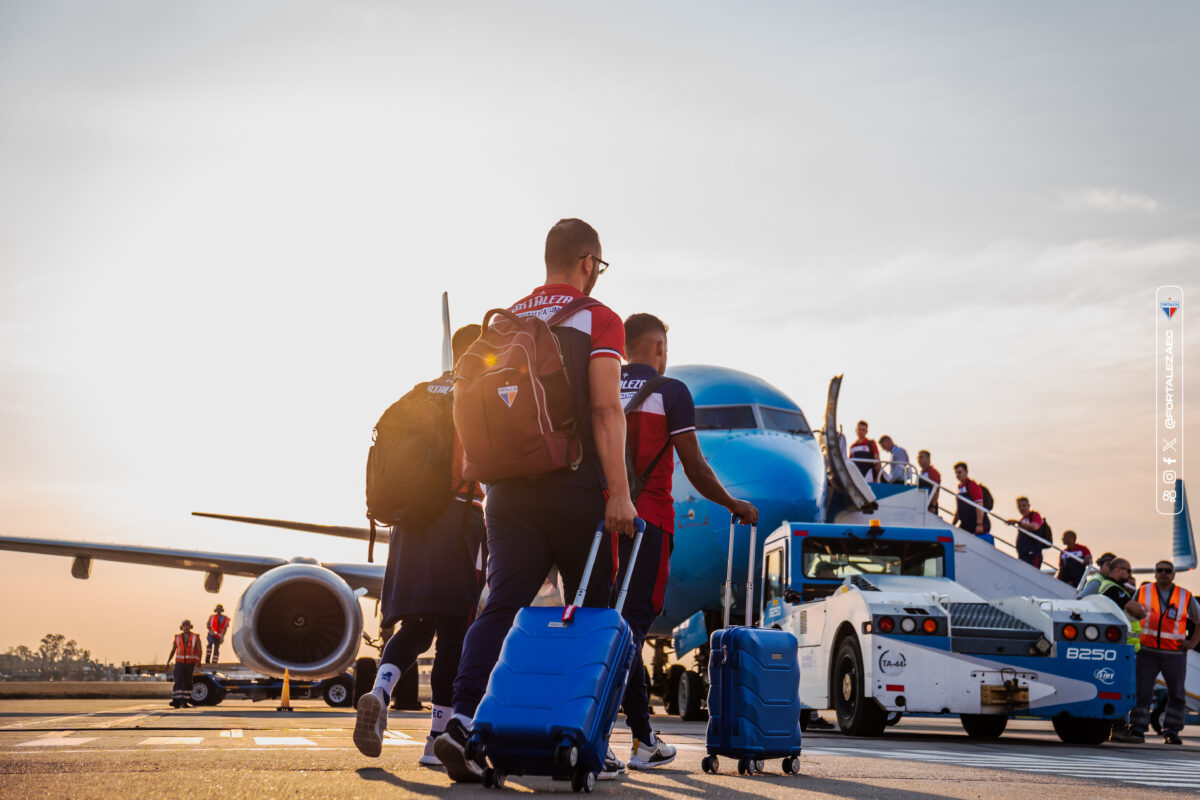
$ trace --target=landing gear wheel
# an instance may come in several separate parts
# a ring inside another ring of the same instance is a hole
[[[678,714],[683,721],[702,721],[706,716],[702,705],[703,701],[704,687],[703,680],[699,674],[693,671],[685,671],[680,678],[677,695]]]
[[[834,705],[839,726],[842,731],[853,736],[882,736],[885,726],[885,714],[874,699],[865,693],[863,661],[856,637],[848,636],[839,646],[833,661],[833,683]]]
[[[1053,718],[1052,722],[1054,729],[1060,740],[1067,744],[1093,746],[1098,745],[1108,740],[1112,732],[1113,722],[1109,720],[1071,717],[1067,715],[1061,715]]]
[[[752,767],[750,760],[744,758],[738,760],[737,766],[739,775],[749,774]]]
[[[331,707],[350,707],[354,685],[354,681],[348,676],[342,675],[326,681],[322,691],[323,700]]]
[[[995,739],[1000,737],[1006,728],[1008,721],[1008,717],[1003,715],[961,714],[960,719],[961,723],[969,738],[982,739]]]
[[[711,774],[718,774],[719,770],[719,760],[717,756],[705,756],[702,760],[702,768],[704,772]]]
[[[668,671],[666,683],[666,688],[664,696],[664,707],[667,714],[672,715],[678,715],[680,711],[678,699],[679,686],[682,676],[687,670],[681,664],[676,664],[671,666]]]
[[[365,657],[356,659],[353,670],[353,692],[351,705],[356,706],[359,699],[364,695],[372,691],[378,667],[375,659]]]
[[[1162,734],[1162,716],[1165,711],[1168,696],[1164,694],[1158,698],[1151,708],[1150,719],[1150,725],[1156,733]]]

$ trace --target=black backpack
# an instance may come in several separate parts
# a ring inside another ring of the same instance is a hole
[[[984,484],[979,484],[982,494],[982,504],[988,511],[992,511],[994,508],[994,499],[989,489]]]
[[[670,437],[641,474],[636,473],[628,433],[626,439],[625,458],[631,501],[635,504],[651,474],[670,445]],[[646,381],[626,406],[624,412],[626,416],[640,407],[651,393],[666,383],[670,379],[662,375],[658,375]]]
[[[449,383],[424,382],[418,384],[387,409],[376,424],[366,466],[366,491],[367,515],[371,522],[371,535],[367,561],[372,561],[376,525],[414,527],[425,525],[437,518],[456,493],[451,483],[451,462],[454,440],[454,430],[451,387]]]

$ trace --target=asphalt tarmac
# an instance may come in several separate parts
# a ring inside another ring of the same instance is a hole
[[[278,797],[310,798],[495,797],[478,785],[452,785],[443,772],[417,766],[428,725],[428,714],[393,711],[383,756],[373,760],[360,755],[350,740],[355,715],[351,709],[333,709],[318,701],[297,701],[291,713],[274,711],[275,703],[227,700],[219,706],[175,711],[164,701],[115,700],[0,700],[0,798],[114,798],[140,800],[181,797],[257,800]],[[1061,744],[1045,722],[1013,721],[1002,739],[987,743],[968,740],[955,719],[905,719],[879,739],[855,739],[835,733],[811,732],[806,736],[800,776],[783,775],[779,761],[767,762],[767,775],[738,776],[734,762],[723,758],[721,775],[702,773],[705,725],[657,715],[653,720],[665,739],[680,748],[676,762],[651,772],[629,772],[616,781],[598,783],[594,796],[727,799],[836,797],[911,800],[927,798],[1044,798],[1092,800],[1200,795],[1200,739],[1185,732],[1185,745],[1072,747]],[[510,777],[502,793],[572,794],[568,784],[541,778]],[[614,749],[623,760],[628,754],[629,731],[619,722],[613,737]]]

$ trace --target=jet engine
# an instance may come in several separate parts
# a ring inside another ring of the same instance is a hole
[[[321,679],[339,675],[349,668],[358,653],[363,622],[357,595],[342,578],[311,559],[298,558],[289,563],[273,568],[255,579],[242,595],[238,607],[232,646],[244,665],[252,670],[280,676],[287,670],[292,678]]]

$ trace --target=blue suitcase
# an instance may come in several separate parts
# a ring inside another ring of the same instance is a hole
[[[571,781],[573,790],[591,792],[606,757],[609,738],[635,654],[631,631],[621,612],[646,524],[639,518],[635,542],[615,608],[581,608],[604,530],[603,520],[599,525],[574,604],[566,608],[534,607],[520,609],[507,636],[483,698],[475,714],[473,733],[467,747],[486,756],[490,763],[483,776],[485,786],[502,787],[507,775],[542,775]]]
[[[762,772],[765,759],[782,758],[784,773],[798,775],[801,747],[798,642],[793,634],[780,630],[750,627],[754,596],[754,573],[756,526],[750,530],[750,565],[747,575],[746,626],[729,626],[734,526],[731,520],[729,562],[727,573],[725,607],[725,628],[712,633],[710,643],[707,752],[701,767],[713,775],[719,771],[719,756],[737,758],[739,774]]]

